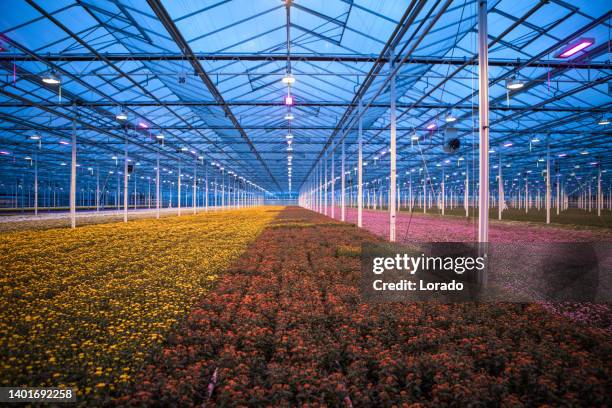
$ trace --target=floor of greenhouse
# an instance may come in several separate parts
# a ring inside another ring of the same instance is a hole
[[[287,207],[218,281],[213,290],[199,301],[179,331],[169,336],[163,348],[139,374],[133,388],[119,399],[120,404],[137,405],[158,401],[168,404],[226,406],[238,401],[247,401],[254,406],[297,406],[308,404],[327,406],[388,406],[419,402],[421,406],[466,405],[478,401],[486,406],[555,404],[600,405],[605,400],[608,374],[606,351],[609,347],[609,332],[553,314],[540,305],[476,303],[453,304],[425,303],[368,303],[361,299],[358,283],[361,274],[359,250],[361,244],[382,241],[367,231],[303,209]],[[573,392],[586,387],[591,390],[587,395]]]
[[[7,333],[6,360],[20,363],[0,367],[1,377],[31,386],[66,384],[78,390],[80,400],[90,406],[231,406],[246,400],[250,406],[388,406],[418,403],[428,407],[449,405],[520,406],[607,406],[609,401],[611,312],[608,304],[499,303],[383,302],[366,301],[360,289],[362,244],[386,242],[387,212],[365,211],[364,228],[355,227],[353,209],[344,223],[299,207],[262,207],[195,215],[150,220],[150,213],[132,222],[37,231],[1,232],[0,260],[6,267],[3,297],[7,302],[0,319]],[[459,219],[399,214],[398,226],[410,221],[410,235],[424,240],[448,232],[451,238],[467,237],[474,221]],[[545,233],[532,236],[553,241],[561,233],[565,240],[585,241],[610,238],[582,230],[541,226]],[[501,223],[521,227],[510,235],[524,242],[531,223]],[[492,237],[501,231],[492,223]]]

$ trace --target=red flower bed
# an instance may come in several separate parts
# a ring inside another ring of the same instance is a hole
[[[361,303],[358,285],[360,260],[350,248],[378,239],[369,233],[301,209],[289,208],[260,236],[239,261],[219,281],[214,289],[194,309],[180,331],[169,338],[163,350],[137,377],[132,390],[115,401],[119,404],[237,406],[409,406],[479,405],[496,406],[571,405],[594,406],[610,405],[610,338],[604,331],[575,324],[560,317],[553,317],[539,306],[476,304],[439,304]]]

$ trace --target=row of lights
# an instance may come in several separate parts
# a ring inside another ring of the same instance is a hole
[[[287,167],[288,186],[290,191],[292,186],[292,157],[291,153],[293,150],[292,144],[293,142],[293,136],[291,132],[291,121],[295,118],[291,110],[291,106],[293,105],[293,97],[291,94],[291,87],[295,82],[295,77],[292,76],[290,72],[286,72],[288,73],[282,78],[282,83],[287,86],[287,94],[285,97],[284,101],[287,108],[287,112],[285,116],[285,120],[289,121],[289,128],[286,137],[287,146],[286,151],[289,152],[287,159],[288,160]]]

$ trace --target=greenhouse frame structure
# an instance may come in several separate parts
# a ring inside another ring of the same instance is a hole
[[[68,207],[74,228],[77,209],[123,209],[125,222],[132,209],[176,207],[202,209],[260,204],[266,199],[298,200],[299,204],[333,216],[351,206],[357,207],[360,227],[363,207],[389,209],[389,239],[395,240],[394,218],[398,208],[427,210],[435,204],[441,212],[454,207],[479,207],[479,241],[487,241],[488,206],[497,206],[500,219],[506,205],[523,209],[547,208],[547,223],[551,212],[576,207],[599,213],[611,209],[610,158],[610,11],[604,2],[524,1],[519,6],[508,0],[415,0],[403,2],[336,1],[330,2],[285,1],[276,3],[221,0],[188,4],[156,0],[25,1],[4,5],[0,60],[5,73],[0,91],[0,178],[3,206],[37,212],[50,207]]]

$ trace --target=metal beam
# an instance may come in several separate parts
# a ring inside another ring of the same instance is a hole
[[[497,59],[489,59],[489,66],[518,68],[527,67],[588,69],[610,69],[612,66],[611,62],[597,62],[520,59]],[[389,57],[370,54],[355,55],[347,54],[314,54],[292,53],[291,57],[293,62],[325,62],[364,63],[389,62]],[[253,54],[239,53],[194,53],[193,58],[199,61],[265,61],[270,62],[279,61],[286,62],[286,54],[276,53],[257,53]],[[185,57],[182,53],[103,53],[104,60],[115,62],[144,61],[184,61]],[[473,66],[477,65],[477,61],[470,57],[446,57],[424,56],[411,56],[403,63],[415,65],[450,65],[459,66],[464,65]],[[86,62],[103,61],[99,56],[89,53],[45,53],[40,56],[51,62]],[[1,53],[0,61],[18,62],[33,61],[36,59],[26,54],[15,53]]]
[[[565,106],[537,106],[511,106],[503,105],[491,106],[489,110],[502,111],[533,112],[582,112],[605,113],[611,111],[608,109],[595,107]],[[159,102],[149,101],[127,101],[118,103],[123,107],[200,107],[221,106],[217,101],[163,101]],[[396,103],[396,109],[438,109],[471,110],[477,111],[477,106],[465,104],[457,105],[438,103],[426,103],[422,102],[417,104],[407,103]],[[297,109],[301,107],[321,107],[328,108],[356,106],[350,102],[336,101],[301,101],[292,108]],[[226,101],[226,105],[240,107],[285,107],[284,103],[280,101],[248,101],[237,100],[233,101]],[[80,99],[74,99],[74,104],[78,106],[97,108],[102,107],[118,107],[117,103],[102,101],[91,102]],[[26,107],[30,105],[10,102],[0,102],[0,108],[17,108]],[[51,102],[40,102],[40,106],[53,107],[66,107],[67,103],[49,101]],[[371,103],[369,108],[390,108],[389,103]],[[608,80],[607,77],[580,87],[584,89]],[[552,103],[558,99],[543,102]],[[106,112],[108,117],[112,112]]]
[[[270,180],[281,190],[280,185],[268,167],[266,163],[257,151],[255,147],[233,113],[230,108],[225,102],[225,100],[199,62],[188,43],[180,32],[165,8],[159,0],[147,0],[149,5],[184,55],[189,61],[193,68],[215,99],[222,107],[227,116],[248,146],[253,153],[261,163],[263,167],[270,177]]]

